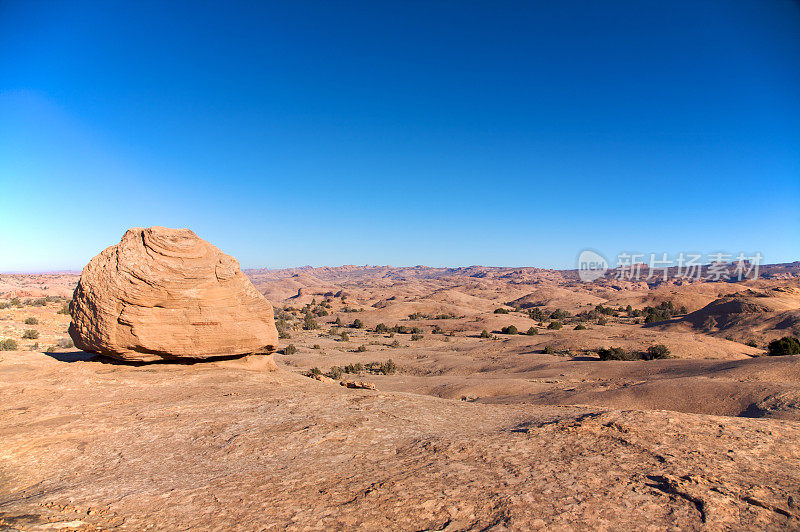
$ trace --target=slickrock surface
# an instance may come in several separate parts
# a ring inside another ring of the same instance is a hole
[[[600,408],[480,404],[400,393],[352,389],[299,376],[284,369],[265,373],[249,362],[134,366],[86,361],[83,353],[65,353],[49,356],[34,352],[3,352],[0,360],[0,526],[22,529],[231,530],[293,529],[429,530],[580,529],[662,530],[667,529],[797,529],[800,525],[800,424],[789,421],[735,418],[657,411],[619,411]]]
[[[119,244],[108,248],[92,259],[83,271],[72,301],[72,322],[69,332],[76,346],[83,350],[133,361],[149,361],[180,358],[202,358],[273,351],[277,346],[278,335],[274,323],[272,306],[241,271],[237,260],[195,235],[191,230],[152,227],[147,229],[135,228],[126,232]]]

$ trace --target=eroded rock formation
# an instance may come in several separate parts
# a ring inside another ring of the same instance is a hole
[[[272,306],[241,271],[237,260],[195,235],[190,229],[134,228],[127,231],[119,244],[108,248],[92,259],[84,269],[72,299],[69,333],[78,349],[133,361],[152,361],[164,359],[198,358],[271,352],[277,348],[278,335],[274,322]]]

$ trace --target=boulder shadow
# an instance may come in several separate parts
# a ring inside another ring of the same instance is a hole
[[[163,365],[167,364],[172,365],[190,365],[224,361],[237,360],[256,353],[232,355],[227,355],[203,358],[195,358],[165,359],[153,361],[129,361],[117,359],[109,356],[81,351],[71,351],[67,352],[47,352],[42,353],[60,362],[70,363],[79,362],[89,362],[113,365],[130,366],[142,366]]]

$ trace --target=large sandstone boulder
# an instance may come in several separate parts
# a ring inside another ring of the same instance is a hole
[[[78,349],[133,361],[152,361],[166,359],[195,358],[270,352],[276,349],[278,338],[271,305],[241,271],[237,260],[195,235],[190,229],[134,228],[127,231],[119,244],[108,248],[92,259],[84,269],[73,295],[69,333]]]

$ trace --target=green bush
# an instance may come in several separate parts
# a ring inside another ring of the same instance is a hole
[[[342,341],[347,342],[350,340],[349,336],[346,332],[342,332],[340,336],[341,340]]]
[[[527,330],[526,334],[530,336],[539,334],[538,333],[538,329],[537,328],[532,326]]]
[[[321,348],[322,347],[318,344],[314,344],[312,347],[312,349],[316,350],[320,350]]]
[[[396,338],[389,346],[393,348],[399,348],[400,346],[400,344],[398,340]]]
[[[292,355],[296,353],[297,349],[293,344],[289,344],[284,348],[283,353],[285,355]]]
[[[0,351],[12,351],[18,349],[18,345],[16,341],[12,339],[7,339],[0,341]]]
[[[28,329],[26,330],[25,330],[22,336],[23,339],[38,339],[39,337],[39,332],[36,330],[32,329]]]
[[[496,314],[509,314],[509,310],[502,308],[498,308],[494,310],[495,315]]]
[[[547,328],[551,330],[558,330],[562,328],[562,326],[561,322],[557,321],[552,321],[548,326]]]
[[[39,323],[37,318],[33,317],[28,317],[30,318],[26,318],[24,322],[27,325],[36,325]]]
[[[579,324],[574,327],[574,330],[586,330],[586,328],[583,324]]]
[[[607,325],[608,320],[604,317],[601,316],[598,320],[597,323],[598,325],[603,326]]]
[[[412,334],[411,339],[413,341],[417,341],[422,339],[425,337],[421,334]]]
[[[383,323],[379,323],[375,328],[375,332],[378,333],[385,333],[389,330],[387,326]]]
[[[501,333],[504,334],[510,335],[514,335],[518,334],[518,330],[516,326],[512,325],[508,326],[501,329]]]
[[[754,340],[748,340],[745,345],[755,348],[758,348],[758,345],[756,341]]]
[[[798,338],[791,336],[787,336],[773,341],[768,344],[768,356],[778,356],[800,354],[800,341]]]
[[[364,326],[363,322],[359,319],[355,319],[353,323],[351,325],[352,328],[356,328],[359,329],[364,327]]]
[[[490,338],[491,336],[487,330],[485,328],[480,334],[480,338]]]
[[[365,352],[367,351],[367,347],[364,345],[360,345],[356,350],[356,352]]]
[[[311,314],[306,314],[304,320],[304,326],[303,326],[305,330],[312,330],[319,329],[318,323],[314,320]]]
[[[600,359],[605,361],[612,360],[631,360],[633,359],[623,348],[619,347],[612,347],[608,349],[604,348],[597,349],[597,353]]]
[[[57,314],[68,315],[70,315],[70,307],[69,303],[65,303],[62,307],[62,308],[57,311]]]
[[[548,345],[543,349],[543,352],[546,354],[555,354],[556,352],[554,348],[552,346]]]
[[[670,352],[669,348],[665,345],[661,344],[656,344],[648,348],[646,354],[642,357],[646,360],[663,359],[670,358]]]

